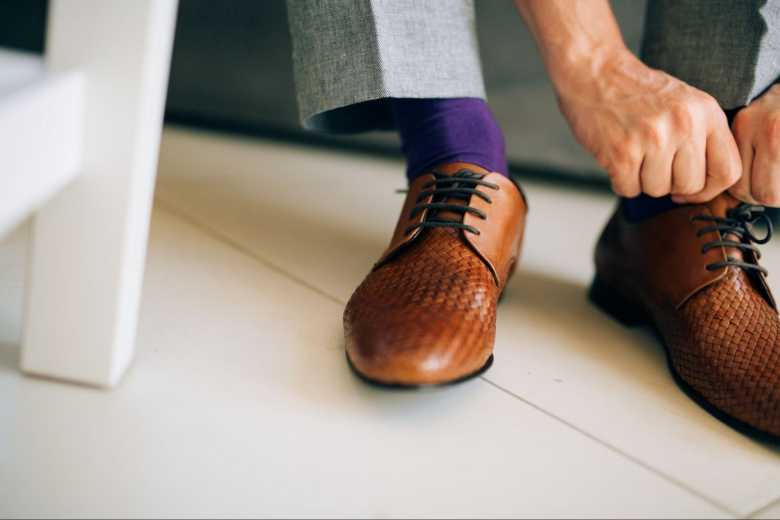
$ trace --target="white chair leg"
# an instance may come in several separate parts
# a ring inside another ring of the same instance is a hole
[[[34,221],[27,313],[23,340],[22,369],[29,373],[106,387],[116,384],[132,358],[144,264],[176,10],[176,0],[55,0],[50,7],[46,62],[54,70],[81,69],[85,79],[83,174],[41,209]]]

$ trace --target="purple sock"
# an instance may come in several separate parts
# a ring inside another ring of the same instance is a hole
[[[673,202],[670,196],[655,198],[643,194],[637,197],[629,199],[624,199],[623,207],[626,219],[630,221],[639,221],[659,214],[666,211],[679,207],[677,203]],[[725,111],[729,124],[732,122],[734,117],[741,107]]]
[[[440,164],[454,162],[464,162],[471,163],[489,170],[507,175],[508,169],[503,134],[487,103],[481,98],[445,98],[427,99],[393,98],[391,104],[396,125],[400,134],[403,152],[407,162],[407,176],[410,181]]]

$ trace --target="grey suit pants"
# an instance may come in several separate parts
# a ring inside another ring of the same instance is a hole
[[[301,120],[306,128],[337,133],[392,128],[392,119],[386,102],[387,98],[485,97],[476,33],[473,0],[287,0],[290,31],[292,36],[294,69]],[[649,0],[641,56],[648,65],[663,70],[712,95],[726,110],[743,106],[760,94],[780,77],[780,0]]]

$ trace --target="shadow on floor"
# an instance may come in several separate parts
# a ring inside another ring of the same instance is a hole
[[[519,345],[517,348],[559,348],[574,359],[586,359],[608,368],[609,373],[603,382],[607,392],[611,381],[620,385],[646,386],[646,392],[663,401],[662,407],[680,414],[693,415],[712,428],[721,428],[723,423],[713,421],[713,417],[692,400],[677,386],[669,370],[665,352],[654,331],[648,326],[629,328],[619,323],[596,307],[587,298],[588,286],[544,273],[519,271],[510,284],[503,304],[498,311],[510,316],[524,316],[523,321],[545,329],[545,345]],[[780,455],[780,444],[746,436],[761,444],[771,452]],[[746,435],[725,424],[724,431],[738,442]],[[489,371],[485,377],[492,381]],[[502,360],[497,356],[496,364]]]

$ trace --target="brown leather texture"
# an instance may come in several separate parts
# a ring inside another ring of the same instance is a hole
[[[419,196],[424,187],[434,179],[433,174],[428,173],[420,176],[410,185],[409,190],[397,222],[390,244],[377,263],[381,263],[402,246],[415,239],[422,229],[415,230],[412,234],[404,233],[406,229],[413,225],[423,221],[428,211],[423,211],[416,214],[412,215],[412,209],[420,202],[431,202],[432,195],[419,200]]]
[[[409,213],[416,204],[423,187],[431,182],[433,175],[420,176],[412,183],[390,246],[375,267],[350,298],[344,313],[345,342],[348,357],[356,371],[370,380],[384,384],[411,385],[440,384],[458,380],[480,371],[490,360],[494,344],[497,300],[520,253],[526,210],[524,199],[519,190],[512,182],[497,174],[491,174],[471,165],[458,164],[437,169],[448,176],[464,168],[485,175],[484,179],[498,186],[497,190],[486,187],[478,187],[494,201],[483,208],[487,218],[475,224],[483,239],[476,248],[466,237],[470,232],[449,227],[421,229],[410,236],[403,236],[409,224],[422,221],[425,217],[409,219]],[[480,197],[472,196],[464,204],[474,204]],[[494,273],[493,264],[500,271],[498,278]]]
[[[483,180],[498,185],[500,189],[490,192],[491,202],[475,197],[471,200],[471,206],[490,214],[490,220],[479,219],[473,214],[465,214],[463,222],[475,227],[481,232],[477,235],[468,233],[465,236],[474,248],[490,266],[499,284],[504,284],[512,271],[517,257],[515,253],[519,250],[524,234],[524,219],[527,209],[523,196],[511,180],[497,173],[492,173],[485,176]],[[511,236],[511,240],[504,239]]]
[[[763,274],[731,265],[709,271],[706,266],[729,258],[755,263],[755,256],[733,247],[717,247],[702,253],[704,243],[723,240],[740,240],[734,234],[716,230],[697,237],[696,232],[711,223],[694,220],[696,215],[725,217],[728,209],[738,206],[738,201],[725,194],[706,204],[683,206],[636,223],[626,221],[619,206],[603,233],[596,248],[597,282],[609,293],[619,311],[612,314],[630,313],[639,319],[649,321],[661,336],[676,375],[699,402],[716,413],[774,436],[780,435],[780,320]]]

